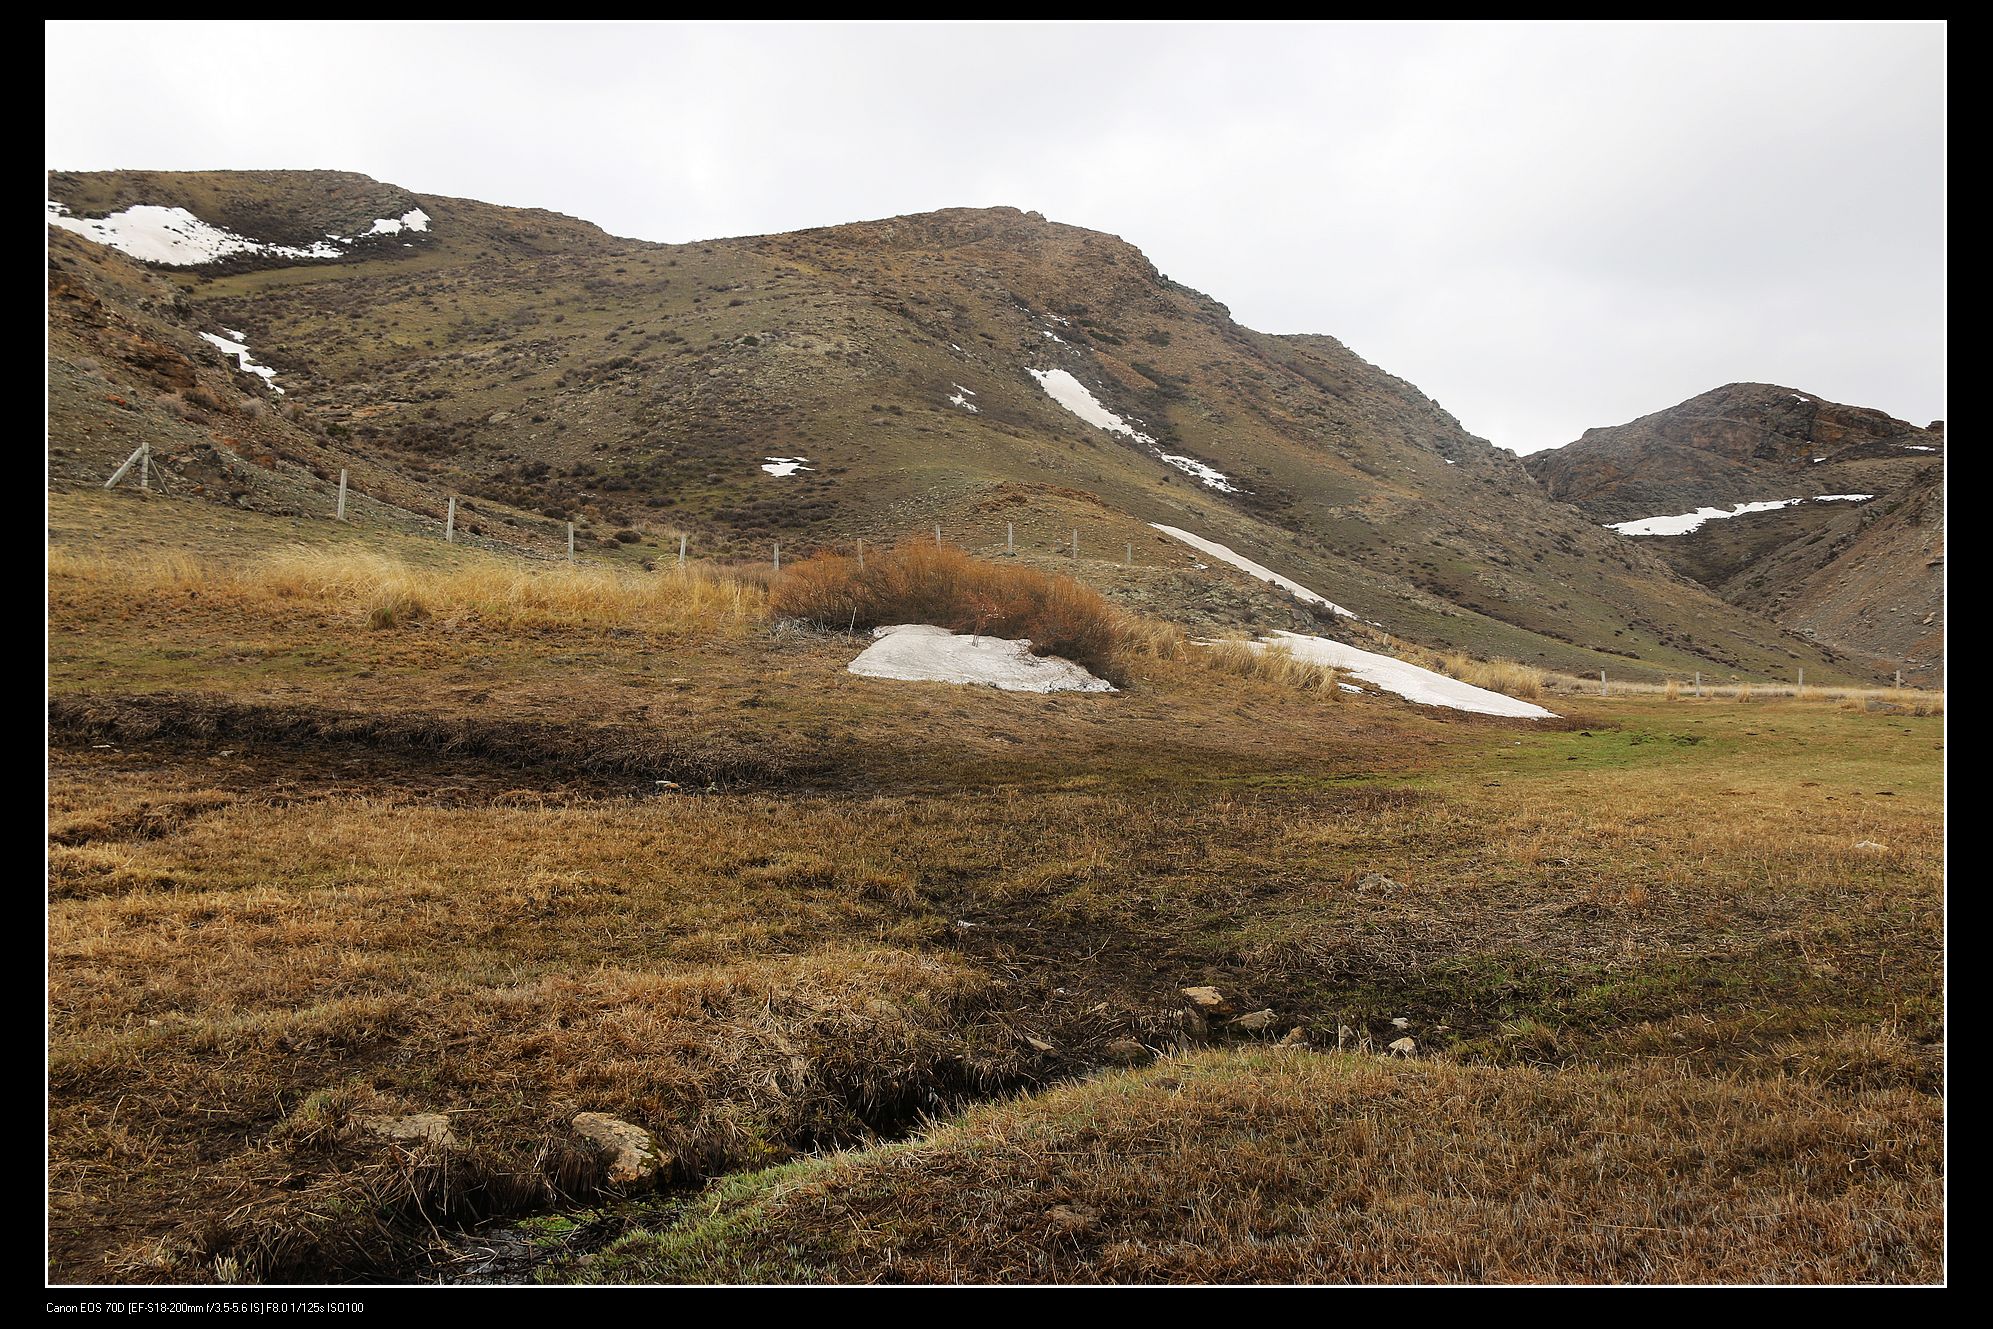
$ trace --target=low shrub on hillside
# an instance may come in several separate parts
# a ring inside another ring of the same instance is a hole
[[[911,542],[864,561],[839,555],[819,555],[790,566],[773,588],[772,607],[777,615],[804,620],[824,629],[852,630],[907,623],[933,624],[953,631],[1032,641],[1034,653],[1067,658],[1112,679],[1121,638],[1117,613],[1100,594],[1067,577],[1052,575],[1028,567],[984,562],[958,549]]]

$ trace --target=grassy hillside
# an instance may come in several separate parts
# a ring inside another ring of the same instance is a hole
[[[198,367],[200,392],[215,392],[213,368],[284,415],[285,453],[306,459],[306,494],[262,506],[327,507],[325,470],[349,462],[367,494],[431,515],[451,492],[465,497],[487,536],[542,546],[572,518],[591,543],[628,531],[655,549],[687,533],[699,551],[729,557],[878,540],[938,524],[971,549],[1000,549],[1011,526],[1025,559],[1067,556],[1077,529],[1082,577],[1140,608],[1198,626],[1309,626],[1298,605],[1155,534],[1151,521],[1191,529],[1299,580],[1405,640],[1571,670],[1652,678],[1695,670],[1744,677],[1870,677],[1867,661],[1844,660],[1729,605],[1540,492],[1517,460],[1467,433],[1441,407],[1326,337],[1269,337],[1238,326],[1215,300],[1170,281],[1125,241],[1005,209],[957,210],[784,235],[667,246],[616,240],[571,219],[401,191],[342,175],[53,176],[51,194],[82,216],[142,198],[226,217],[263,236],[321,234],[366,211],[418,205],[433,219],[429,231],[322,263],[237,258],[220,267],[149,272],[66,232],[54,237],[52,282],[78,284]],[[63,484],[103,475],[138,429],[104,398],[122,395],[190,451],[244,440],[235,417],[186,419],[187,390],[149,364],[114,359],[59,300],[51,413]],[[237,330],[287,390],[281,403],[192,336],[217,326]],[[1032,373],[1066,372],[1128,426],[1119,434],[1087,423],[1051,398]],[[769,456],[808,459],[787,476],[762,469]],[[1198,482],[1198,467],[1227,476],[1228,492]]]

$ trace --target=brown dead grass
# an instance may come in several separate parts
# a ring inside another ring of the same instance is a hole
[[[1208,1054],[976,1111],[909,1144],[793,1168],[725,1186],[678,1225],[627,1237],[569,1276],[620,1281],[1083,1282],[1257,1283],[1262,1282],[1929,1282],[1941,1278],[1941,1119],[1935,1100],[1903,1089],[1866,1090],[1825,1102],[1815,1081],[1778,1075],[1745,1082],[1677,1075],[1662,1065],[1607,1072],[1476,1068],[1302,1051]]]
[[[865,562],[835,554],[821,554],[787,568],[775,587],[772,608],[776,614],[806,621],[821,629],[843,630],[911,623],[928,624],[966,633],[1031,640],[1034,653],[1066,658],[1117,682],[1126,681],[1118,647],[1117,614],[1099,593],[1065,576],[1049,574],[1027,566],[978,560],[957,547],[912,540],[869,556]]]
[[[516,628],[588,626],[597,629],[624,627],[659,632],[740,628],[766,619],[767,593],[754,579],[700,564],[648,574],[602,567],[526,563],[467,550],[458,563],[423,567],[358,550],[295,546],[230,568],[183,554],[166,553],[136,564],[56,549],[49,554],[49,577],[57,595],[72,601],[201,599],[248,606],[335,608],[354,615],[373,628],[388,629],[427,619],[469,620]]]

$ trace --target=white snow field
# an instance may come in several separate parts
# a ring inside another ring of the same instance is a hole
[[[1279,630],[1253,644],[1257,650],[1283,645],[1298,659],[1329,665],[1414,703],[1482,714],[1518,718],[1556,718],[1555,713],[1533,703],[1479,687],[1398,659],[1323,638]]]
[[[942,627],[918,624],[885,626],[874,630],[875,642],[848,665],[849,672],[862,676],[887,679],[987,685],[1008,691],[1045,693],[1065,691],[1114,692],[1118,689],[1075,663],[1060,658],[1032,656],[1029,641],[953,633]]]
[[[239,331],[223,328],[229,337],[203,332],[197,335],[227,354],[236,357],[239,371],[262,377],[275,393],[283,396],[285,389],[275,383],[275,369],[255,362]]]
[[[403,230],[414,231],[427,231],[432,219],[419,207],[395,219],[376,219],[372,227],[366,234],[400,234]]]
[[[184,208],[139,204],[99,219],[71,217],[63,204],[50,200],[46,202],[47,222],[146,262],[172,266],[190,266],[211,263],[238,254],[259,254],[298,259],[337,259],[347,252],[338,246],[355,244],[354,238],[331,235],[304,248],[258,242],[207,222]],[[418,207],[396,219],[377,219],[364,236],[400,234],[404,231],[428,231],[432,219]]]
[[[963,408],[972,413],[979,413],[980,407],[967,399],[977,395],[974,391],[957,384],[953,384],[955,391],[947,400],[952,404]]]
[[[1780,509],[1806,502],[1864,502],[1874,497],[1870,494],[1837,494],[1776,500],[1740,503],[1729,509],[1704,507],[1690,513],[1662,516],[1608,524],[1608,528],[1627,536],[1678,535],[1691,533],[1709,521]]]
[[[1341,616],[1356,617],[1354,612],[1236,552],[1224,545],[1175,527],[1151,522],[1151,527],[1214,557],[1258,579],[1274,584],[1305,602],[1320,605]]]
[[[1147,447],[1160,459],[1179,470],[1191,475],[1207,487],[1230,493],[1241,492],[1224,473],[1192,458],[1164,452],[1153,437],[1136,430],[1126,421],[1100,403],[1083,383],[1064,369],[1040,370],[1027,368],[1027,371],[1054,400],[1066,410],[1090,424],[1130,439]]]
[[[767,457],[759,468],[770,475],[781,477],[793,476],[798,470],[814,470],[803,464],[809,460],[805,457],[786,458],[782,457]]]

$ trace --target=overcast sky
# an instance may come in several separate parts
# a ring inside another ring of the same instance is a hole
[[[1945,29],[1938,25],[1118,25],[481,25],[257,22],[48,24],[47,161],[52,169],[330,168],[356,170],[418,191],[569,212],[623,235],[667,241],[778,231],[950,206],[1007,204],[1126,237],[1172,277],[1223,300],[1242,323],[1271,332],[1326,332],[1435,397],[1472,431],[1526,452],[1658,409],[1730,380],[1768,380],[1923,423],[1945,414]]]

